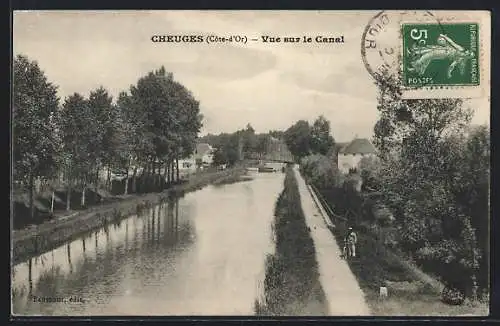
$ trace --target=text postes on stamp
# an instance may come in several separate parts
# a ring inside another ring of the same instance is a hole
[[[405,87],[437,86],[456,86],[479,85],[479,77],[480,73],[478,64],[479,50],[479,31],[477,23],[464,23],[448,24],[403,24],[401,29],[402,37],[402,70],[403,76],[402,80]]]

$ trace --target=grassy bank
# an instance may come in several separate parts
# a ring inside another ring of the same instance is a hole
[[[110,203],[92,207],[86,210],[76,212],[71,215],[51,220],[37,226],[20,230],[14,230],[12,234],[13,247],[12,258],[14,264],[52,249],[85,233],[140,211],[145,208],[155,204],[169,196],[177,196],[200,189],[208,184],[238,180],[245,172],[245,167],[239,166],[228,170],[206,173],[198,173],[191,176],[187,182],[172,187],[160,193],[154,193],[124,196]]]
[[[267,256],[266,265],[266,273],[264,285],[264,297],[255,303],[255,311],[257,315],[325,315],[327,311],[325,296],[319,280],[318,266],[315,255],[314,243],[306,224],[304,214],[300,202],[298,187],[293,170],[287,168],[283,191],[278,198],[275,208],[275,218],[273,228],[276,247],[275,254]]]
[[[440,282],[423,272],[415,265],[388,247],[369,228],[360,227],[356,229],[358,236],[357,257],[348,261],[351,270],[357,279],[373,314],[381,316],[444,316],[469,315],[483,315],[488,313],[488,305],[484,303],[469,303],[459,306],[448,305],[441,301],[441,291],[444,287]],[[334,235],[339,246],[343,247],[343,240],[347,226],[345,221],[330,215],[336,227],[330,229]],[[388,297],[384,299],[379,299],[379,291],[381,286],[388,287]],[[319,192],[319,197],[324,205],[327,199]]]

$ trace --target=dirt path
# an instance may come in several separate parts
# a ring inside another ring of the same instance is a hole
[[[340,250],[331,232],[328,228],[317,206],[316,206],[304,180],[300,174],[297,167],[295,167],[295,174],[297,179],[301,200],[302,208],[304,212],[307,224],[310,228],[315,247],[317,261],[319,266],[320,278],[321,283],[328,301],[329,315],[336,316],[365,316],[370,315],[370,311],[364,299],[364,295],[359,286],[346,261],[340,258]]]

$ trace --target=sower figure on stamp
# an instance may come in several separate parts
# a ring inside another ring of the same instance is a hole
[[[356,256],[357,235],[354,231],[352,227],[348,227],[347,233],[344,239],[344,246],[343,255],[345,258],[354,257]]]
[[[463,48],[446,35],[440,34],[436,41],[437,45],[427,45],[419,46],[413,45],[415,46],[407,51],[416,58],[410,62],[411,67],[407,69],[410,71],[415,71],[422,76],[431,62],[431,61],[441,59],[448,59],[452,61],[447,72],[447,77],[451,78],[452,73],[458,64],[461,74],[463,75],[465,70],[466,60],[467,60],[475,56],[472,52]]]

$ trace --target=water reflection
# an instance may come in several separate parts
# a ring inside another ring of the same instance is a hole
[[[13,313],[25,315],[128,315],[252,314],[253,301],[262,287],[265,255],[273,250],[270,227],[275,201],[282,187],[283,174],[270,174],[257,177],[252,181],[216,187],[208,187],[180,198],[167,200],[154,206],[142,209],[139,213],[102,228],[44,254],[17,265],[13,268],[12,279]],[[33,302],[32,297],[79,297],[85,299],[83,303],[47,303]]]
[[[179,228],[179,199],[163,202],[143,212],[142,216],[133,216],[102,228],[83,237],[37,257],[31,259],[14,267],[12,283],[13,287],[13,311],[30,311],[41,308],[39,303],[33,303],[29,298],[33,296],[42,297],[55,297],[62,293],[67,296],[68,290],[75,294],[85,290],[89,283],[102,289],[102,293],[108,293],[112,292],[110,280],[106,278],[116,273],[121,267],[127,256],[131,254],[135,257],[140,257],[142,252],[150,250],[153,244],[161,244],[165,246],[184,245],[190,244],[190,236],[191,228],[184,225]],[[43,306],[42,312],[51,312],[65,307],[54,307],[58,304]],[[162,213],[166,216],[165,223],[162,228]],[[70,308],[80,310],[74,306]]]

